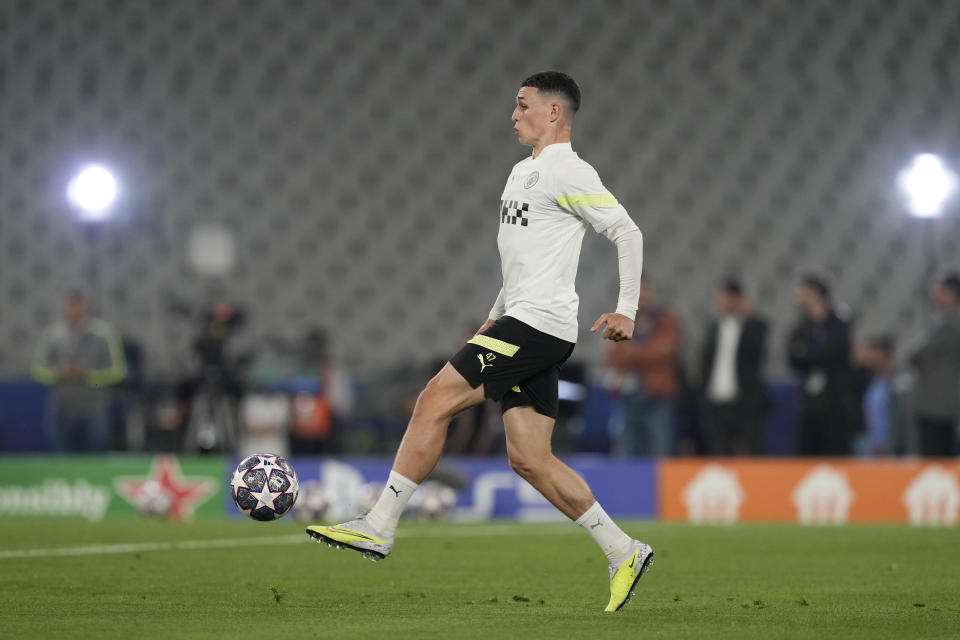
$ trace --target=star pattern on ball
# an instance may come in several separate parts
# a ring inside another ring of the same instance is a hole
[[[247,486],[243,478],[243,473],[238,472],[234,472],[233,476],[230,483],[234,496],[240,488],[246,488]]]
[[[234,501],[239,510],[254,519],[263,521],[279,518],[289,512],[299,493],[299,484],[296,473],[285,459],[275,454],[258,453],[247,456],[237,466],[229,483]]]
[[[288,475],[291,485],[288,489],[287,492],[295,494],[295,495],[299,493],[299,488],[300,490],[298,478],[295,474],[293,475]]]
[[[282,470],[280,466],[277,464],[275,456],[263,456],[257,464],[250,469],[253,470],[260,469],[264,471],[266,478],[269,478],[271,473],[274,469],[278,469]]]
[[[276,511],[274,500],[284,492],[274,492],[270,491],[269,484],[265,483],[261,491],[257,492],[251,490],[250,495],[257,499],[257,504],[254,508],[254,510],[258,509],[262,507],[267,507],[272,510]]]

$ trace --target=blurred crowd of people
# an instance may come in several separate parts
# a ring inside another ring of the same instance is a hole
[[[931,284],[930,299],[936,313],[927,330],[905,349],[906,358],[896,361],[894,336],[888,334],[866,335],[855,341],[851,315],[834,303],[828,279],[815,271],[803,274],[795,285],[798,317],[787,338],[786,353],[799,390],[794,453],[804,456],[893,455],[956,456],[960,418],[960,273],[945,272]],[[668,308],[657,302],[652,285],[644,284],[633,339],[609,347],[606,388],[617,397],[616,451],[625,455],[669,455],[674,453],[718,455],[759,455],[765,453],[764,428],[771,405],[770,388],[764,371],[768,350],[768,321],[755,310],[738,278],[725,278],[715,289],[715,314],[705,331],[695,378],[686,373],[680,355],[681,322]]]
[[[233,348],[234,337],[245,324],[245,312],[222,299],[198,311],[178,303],[175,311],[195,326],[186,372],[172,379],[146,380],[142,372],[141,353],[136,341],[124,339],[108,321],[91,315],[89,302],[81,291],[67,295],[63,317],[44,330],[34,352],[31,372],[35,380],[50,388],[44,426],[45,438],[56,451],[75,452],[114,450],[152,450],[198,452],[233,452],[256,436],[280,437],[279,449],[318,454],[335,448],[336,422],[350,415],[353,407],[352,382],[330,354],[326,332],[312,327],[298,340],[268,339],[250,354]]]
[[[158,385],[143,381],[136,343],[122,341],[115,327],[93,315],[82,292],[68,295],[63,318],[43,331],[31,366],[34,379],[51,388],[44,430],[51,445],[61,451],[101,451],[109,448],[190,451],[233,451],[263,437],[264,445],[295,453],[376,452],[376,441],[399,437],[422,381],[405,368],[403,375],[386,369],[381,380],[366,381],[372,390],[358,412],[358,385],[332,355],[325,331],[310,327],[299,340],[262,340],[253,353],[237,354],[228,345],[244,323],[244,312],[223,300],[190,315],[197,324],[192,345],[195,367],[180,379]],[[807,456],[896,455],[957,456],[960,415],[960,273],[949,271],[935,278],[929,295],[935,314],[926,331],[898,352],[893,334],[855,336],[852,316],[834,301],[828,279],[815,271],[802,274],[795,285],[798,316],[783,345],[797,386],[795,454]],[[774,403],[766,370],[771,334],[768,320],[754,306],[739,278],[722,278],[714,291],[714,313],[701,337],[694,366],[684,366],[683,320],[661,300],[649,280],[642,287],[633,339],[606,347],[602,390],[614,408],[607,427],[611,453],[624,456],[711,455],[761,455],[768,452],[765,434]],[[455,454],[490,455],[503,449],[496,407],[488,402],[454,418],[447,450]],[[560,450],[576,449],[573,423],[588,401],[587,375],[583,366],[572,361],[564,367],[555,446]],[[118,413],[123,437],[118,440],[110,422]],[[442,363],[427,363],[421,377],[426,380]]]

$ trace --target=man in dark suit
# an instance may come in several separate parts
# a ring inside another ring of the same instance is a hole
[[[763,378],[768,326],[766,320],[752,311],[740,281],[734,278],[726,278],[719,285],[715,293],[717,317],[712,320],[706,334],[701,356],[701,379],[703,388],[705,436],[710,453],[714,455],[755,455],[763,452],[763,422],[768,404],[767,390]]]
[[[850,454],[857,407],[852,381],[850,322],[845,313],[838,313],[831,302],[829,286],[824,276],[811,272],[802,275],[796,289],[797,300],[801,310],[801,317],[791,332],[788,343],[788,354],[791,367],[799,379],[801,390],[801,403],[798,439],[798,454],[803,455],[846,455]]]
[[[917,375],[914,405],[917,425],[919,429],[921,452],[924,456],[937,456],[952,457],[957,455],[957,426],[960,419],[960,272],[953,271],[942,274],[934,283],[931,292],[931,299],[938,312],[936,321],[921,338],[910,353],[909,360]]]

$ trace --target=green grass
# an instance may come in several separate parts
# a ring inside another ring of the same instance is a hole
[[[271,523],[200,521],[190,524],[129,520],[93,524],[72,520],[8,520],[0,524],[0,632],[5,638],[251,638],[250,631],[279,632],[278,638],[717,638],[955,638],[960,630],[960,542],[956,529],[923,529],[895,526],[804,527],[787,525],[748,525],[712,527],[640,522],[628,523],[629,532],[655,545],[657,561],[628,607],[619,614],[602,614],[607,598],[606,563],[588,536],[573,525],[510,525],[403,524],[394,556],[378,564],[313,543],[192,550],[133,551],[115,554],[54,557],[4,557],[3,550],[98,544],[156,542],[285,535],[303,531],[296,521]]]

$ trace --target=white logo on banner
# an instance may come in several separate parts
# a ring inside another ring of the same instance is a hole
[[[804,524],[842,524],[847,521],[849,508],[854,499],[854,493],[845,475],[827,465],[818,465],[806,475],[792,492],[792,498],[797,511],[798,521]]]
[[[535,489],[524,480],[512,472],[491,471],[480,474],[474,481],[472,491],[472,506],[456,509],[455,518],[459,520],[476,521],[486,520],[493,516],[497,493],[501,491],[514,492],[518,504],[515,518],[521,521],[562,521],[565,517]]]
[[[326,516],[334,521],[355,516],[357,512],[361,510],[363,499],[363,475],[354,466],[338,461],[330,460],[323,463],[321,474],[321,482],[328,505]]]
[[[955,475],[937,466],[931,466],[918,475],[904,492],[902,499],[908,510],[910,523],[916,525],[954,525],[957,521],[957,513],[960,506],[960,489]]]
[[[694,477],[683,490],[683,499],[687,508],[688,518],[693,523],[732,523],[737,521],[740,507],[743,501],[745,494],[735,473],[719,465],[712,464],[707,466]]]
[[[20,486],[14,485],[0,485],[0,512],[11,515],[22,516],[71,516],[80,515],[91,521],[101,521],[105,515],[111,499],[111,492],[108,487],[93,485],[84,479],[44,478],[41,484]]]

